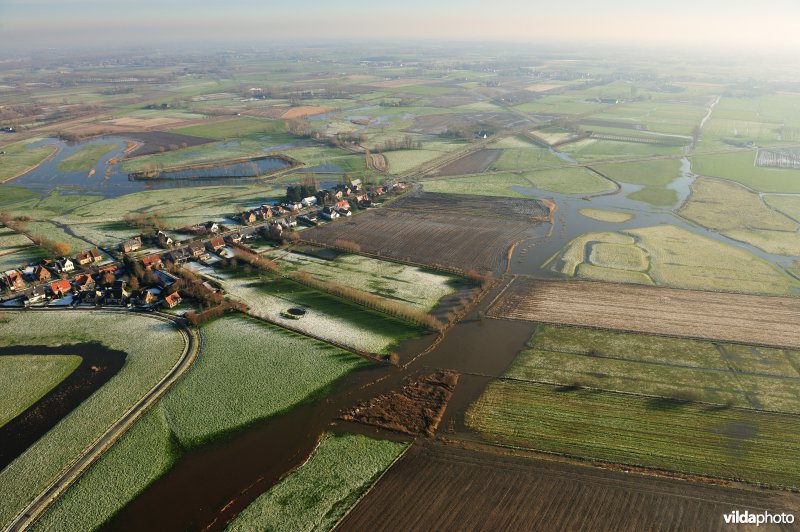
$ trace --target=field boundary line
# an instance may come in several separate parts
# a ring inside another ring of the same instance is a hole
[[[337,521],[331,529],[331,531],[336,531],[340,525],[345,519],[359,504],[377,485],[383,478],[409,451],[416,442],[417,438],[414,438],[411,443],[407,445],[400,455],[395,458],[390,465],[381,472],[374,481],[371,482],[369,488],[362,493],[359,497]]]

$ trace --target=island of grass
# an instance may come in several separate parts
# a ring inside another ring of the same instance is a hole
[[[57,355],[53,356],[29,355],[9,355],[0,357],[0,387],[3,391],[0,401],[0,426],[4,425],[35,403],[55,387],[76,369],[81,364],[81,357],[76,355]]]
[[[152,483],[166,473],[185,451],[215,440],[264,419],[284,412],[301,403],[323,394],[334,382],[365,363],[361,358],[327,344],[239,315],[230,315],[202,326],[203,346],[194,367],[105,454],[36,522],[39,530],[63,530],[95,528],[106,522]]]
[[[575,457],[691,474],[732,479],[789,488],[800,487],[798,420],[794,414],[763,413],[762,409],[796,413],[800,404],[792,391],[800,377],[797,371],[798,353],[779,350],[571,327],[541,326],[504,377],[492,383],[466,414],[466,423],[489,441]]]
[[[327,433],[308,462],[254,501],[229,526],[228,531],[271,530],[329,530],[334,528],[338,522],[360,498],[402,454],[407,444],[372,439],[364,436],[351,435],[337,436]]]
[[[581,208],[578,212],[584,216],[599,221],[614,223],[623,223],[634,218],[633,214],[621,212],[587,208]]]
[[[0,346],[17,345],[34,345],[57,346],[72,344],[98,342],[110,349],[127,352],[125,364],[113,378],[83,402],[10,464],[0,472],[0,524],[5,525],[26,505],[52,482],[64,468],[79,456],[82,451],[163,378],[179,360],[184,348],[183,336],[170,324],[139,315],[125,315],[96,311],[51,311],[45,316],[37,312],[9,312],[0,324]],[[42,327],[42,318],[47,318],[48,327]]]
[[[680,159],[659,159],[657,160],[609,164],[593,166],[598,171],[618,181],[642,186],[642,188],[627,195],[629,199],[644,202],[654,206],[667,207],[672,206],[678,201],[678,195],[675,190],[667,188],[668,184],[675,180],[680,174]]]
[[[659,226],[614,232],[587,233],[576,238],[546,264],[562,273],[584,279],[657,285],[684,288],[778,295],[792,294],[800,290],[800,284],[794,279],[764,260],[744,250],[674,226]]]
[[[87,172],[96,166],[103,156],[118,146],[118,143],[95,143],[84,146],[68,157],[59,162],[58,168],[65,172]]]

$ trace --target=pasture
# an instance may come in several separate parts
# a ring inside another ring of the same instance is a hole
[[[404,452],[407,444],[378,440],[358,435],[342,435],[325,434],[309,460],[299,468],[253,502],[226,529],[232,532],[260,529],[276,530],[333,529],[339,521],[392,463]]]

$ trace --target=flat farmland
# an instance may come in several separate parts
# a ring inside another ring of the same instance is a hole
[[[431,175],[440,176],[453,176],[457,175],[482,173],[495,163],[495,162],[502,154],[504,150],[496,149],[482,149],[449,163],[436,171]]]
[[[571,281],[540,281],[518,276],[488,312],[493,317],[614,329],[783,347],[800,347],[800,299],[793,298],[710,292],[652,287],[601,282]]]
[[[536,200],[433,193],[421,193],[403,197],[384,207],[370,211],[347,220],[341,220],[301,232],[301,238],[310,243],[337,247],[337,241],[345,241],[357,244],[361,252],[391,260],[444,268],[485,271],[498,271],[504,268],[510,246],[524,237],[528,230],[549,216],[549,207]]]
[[[413,446],[386,474],[359,504],[339,524],[338,530],[509,530],[551,529],[556,530],[682,530],[687,529],[724,530],[723,514],[735,509],[762,512],[790,511],[800,503],[798,495],[701,484],[683,480],[645,476],[519,456],[504,455],[435,444]]]

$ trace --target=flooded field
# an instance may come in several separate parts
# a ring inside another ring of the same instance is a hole
[[[0,469],[4,468],[81,403],[115,375],[124,365],[126,356],[125,352],[109,350],[98,344],[78,344],[55,347],[41,346],[17,346],[0,348],[0,356],[11,356],[19,354],[45,356],[79,354],[82,358],[80,365],[68,376],[37,402],[0,428]]]
[[[53,145],[57,147],[56,154],[35,168],[11,180],[7,184],[29,189],[43,196],[59,188],[64,193],[88,193],[114,197],[140,191],[214,185],[230,185],[230,178],[237,178],[237,183],[254,179],[259,176],[292,167],[295,163],[281,157],[267,156],[246,162],[184,169],[174,172],[168,171],[160,173],[157,179],[130,179],[128,174],[120,171],[116,161],[126,156],[126,149],[134,139],[121,136],[109,136],[73,143],[51,138],[34,143],[29,146]],[[104,144],[114,145],[88,170],[71,171],[60,168],[63,162],[84,148]]]

